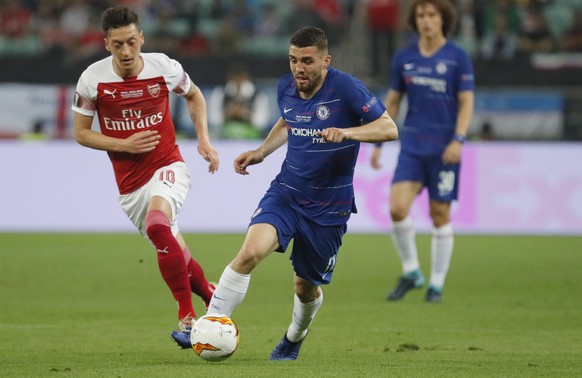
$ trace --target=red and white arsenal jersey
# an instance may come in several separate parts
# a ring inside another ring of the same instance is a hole
[[[170,113],[169,100],[169,91],[173,91],[182,96],[189,91],[191,81],[179,62],[161,53],[141,53],[145,65],[138,77],[122,78],[115,73],[111,56],[94,63],[83,72],[77,84],[73,110],[87,116],[93,116],[97,113],[101,133],[108,136],[124,139],[135,133],[146,130],[156,130],[161,137],[160,142],[152,152],[141,154],[134,154],[114,152],[107,152],[111,160],[120,194],[127,194],[146,184],[157,169],[175,162],[183,160],[175,140],[175,130]]]

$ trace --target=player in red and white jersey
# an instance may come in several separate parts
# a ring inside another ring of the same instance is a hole
[[[176,219],[190,187],[190,174],[175,140],[175,130],[169,107],[170,90],[185,98],[197,134],[198,152],[209,164],[209,172],[214,173],[219,167],[218,156],[209,139],[206,103],[201,91],[192,81],[179,62],[159,53],[141,53],[144,37],[137,14],[126,7],[118,6],[107,9],[102,16],[105,47],[112,55],[89,66],[82,74],[78,82],[73,106],[76,139],[82,146],[107,151],[112,163],[120,195],[120,205],[143,236],[149,239],[157,251],[158,263],[161,274],[177,302],[180,330],[187,331],[196,315],[192,303],[192,292],[200,296],[207,305],[210,300],[214,286],[207,281],[202,268],[192,256],[177,226]],[[92,130],[91,125],[96,114],[99,122],[99,131]]]

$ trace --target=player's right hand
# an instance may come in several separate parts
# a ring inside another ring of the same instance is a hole
[[[131,135],[123,141],[123,152],[138,154],[150,152],[155,149],[159,142],[160,136],[157,131],[153,130],[146,130]]]
[[[204,140],[200,139],[197,149],[199,154],[209,163],[208,171],[212,174],[218,170],[219,166],[219,161],[218,154],[208,140]]]

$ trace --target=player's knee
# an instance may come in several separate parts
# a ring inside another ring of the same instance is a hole
[[[392,197],[390,204],[390,213],[392,221],[400,221],[405,219],[408,215],[411,204],[410,204],[405,201],[400,200],[396,200]]]
[[[262,260],[261,255],[256,249],[247,245],[243,245],[243,246],[235,258],[232,263],[234,269],[239,272],[250,273],[259,263]]]
[[[164,212],[156,210],[147,212],[145,219],[145,223],[146,233],[150,239],[155,238],[162,233],[167,232],[171,232],[171,224]]]
[[[315,301],[320,295],[320,289],[318,286],[314,286],[305,282],[299,282],[295,281],[295,293],[299,299],[303,303],[309,303]]]
[[[408,215],[408,211],[405,207],[399,206],[391,206],[390,211],[390,215],[392,220],[396,222],[404,220],[407,216]]]
[[[433,226],[436,227],[440,227],[449,223],[450,223],[450,216],[448,210],[448,209],[435,208],[431,208],[429,212],[431,218],[433,222]]]

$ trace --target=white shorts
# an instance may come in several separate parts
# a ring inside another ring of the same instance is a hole
[[[163,198],[170,204],[172,211],[172,215],[171,226],[173,235],[177,235],[179,231],[177,224],[177,217],[185,201],[191,183],[189,170],[184,162],[175,162],[156,171],[148,183],[133,192],[119,196],[119,201],[123,210],[142,235],[148,239],[145,228],[145,218],[150,201],[153,196],[159,196]]]

